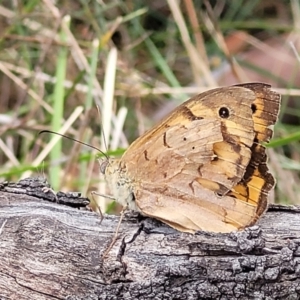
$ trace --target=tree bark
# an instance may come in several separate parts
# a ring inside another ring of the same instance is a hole
[[[119,231],[117,240],[105,258],[103,254],[111,243],[119,218],[115,216],[106,216],[102,222],[97,214],[82,208],[89,202],[77,193],[55,194],[45,181],[33,178],[21,181],[17,184],[0,183],[0,299],[177,299],[300,299],[300,207],[272,205],[257,225],[238,232],[227,234],[217,234],[201,232],[194,235],[178,232],[155,220],[128,215],[124,218]]]

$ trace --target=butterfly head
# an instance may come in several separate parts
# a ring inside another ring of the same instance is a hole
[[[118,172],[119,168],[120,168],[119,163],[119,159],[105,157],[104,159],[100,159],[98,160],[100,167],[100,172],[105,175],[109,175],[111,173]]]

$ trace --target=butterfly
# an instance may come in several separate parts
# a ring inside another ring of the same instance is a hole
[[[200,230],[214,232],[231,232],[254,224],[267,208],[268,196],[275,183],[274,178],[267,167],[267,156],[264,144],[269,142],[273,133],[271,126],[277,122],[280,106],[280,95],[271,89],[270,85],[262,83],[248,83],[213,89],[195,96],[179,106],[157,125],[134,141],[119,159],[111,158],[101,161],[100,170],[104,175],[113,198],[125,208],[136,211],[143,215],[160,220],[179,231],[193,233]]]

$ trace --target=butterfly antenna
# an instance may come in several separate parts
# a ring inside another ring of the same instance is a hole
[[[88,144],[81,141],[77,140],[76,139],[62,134],[49,130],[44,130],[39,132],[39,135],[45,133],[49,133],[57,135],[68,139],[78,143],[86,146],[90,148],[94,149],[98,151],[103,155],[104,155],[107,160],[109,159],[108,155],[104,152],[98,148],[94,146]]]

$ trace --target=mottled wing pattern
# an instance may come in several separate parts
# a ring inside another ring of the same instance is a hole
[[[180,170],[180,165],[193,164],[195,171],[202,179],[203,186],[209,188],[215,186],[214,191],[222,195],[226,193],[238,182],[242,179],[251,157],[251,148],[254,137],[251,104],[255,99],[255,95],[251,90],[239,87],[231,87],[224,89],[220,88],[195,96],[180,106],[168,117],[157,126],[137,139],[124,154],[122,160],[129,164],[128,171],[130,176],[140,181],[149,180],[159,182],[158,178],[160,170],[164,171],[165,163],[170,164],[165,172],[171,172],[172,168]],[[224,118],[221,112],[228,110],[229,116]],[[165,173],[165,181],[170,179]],[[211,150],[206,149],[210,144]]]
[[[194,97],[180,106],[157,126],[140,137],[129,147],[120,160],[110,164],[107,168],[106,175],[112,179],[116,200],[138,210],[144,215],[159,219],[180,231],[193,232],[200,230],[219,232],[229,232],[253,223],[265,209],[268,193],[274,184],[274,179],[267,169],[265,148],[260,143],[269,141],[273,131],[268,127],[275,123],[278,115],[280,96],[271,90],[269,85],[255,83],[212,90]]]
[[[276,123],[280,108],[280,95],[274,91],[272,91],[270,85],[259,83],[239,85],[250,89],[255,93],[256,97],[252,107],[253,111],[254,129],[255,135],[254,142],[251,148],[252,154],[251,159],[247,168],[244,176],[240,182],[233,188],[229,195],[257,206],[257,211],[252,223],[254,223],[265,210],[267,207],[269,191],[273,188],[275,181],[267,166],[267,156],[265,147],[260,143],[268,143],[274,133],[270,127]]]
[[[227,232],[242,227],[251,222],[256,210],[255,206],[246,202],[242,202],[225,194],[243,178],[251,157],[251,148],[254,138],[252,112],[251,104],[255,101],[255,94],[251,90],[240,87],[231,87],[207,92],[190,99],[178,108],[158,126],[138,139],[131,145],[122,158],[126,165],[127,175],[135,181],[133,185],[136,203],[142,214],[157,218],[179,230],[192,232],[202,229],[210,231],[216,231]]]

